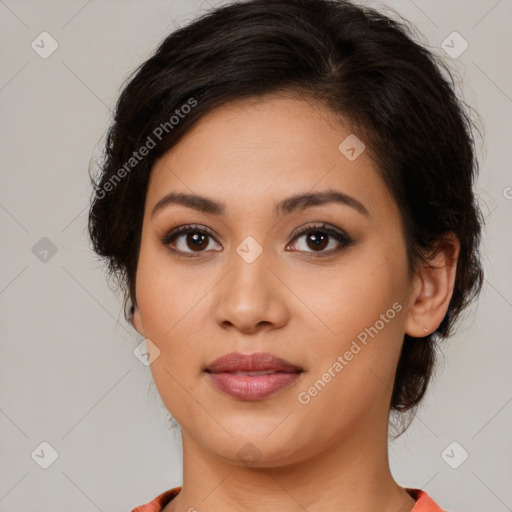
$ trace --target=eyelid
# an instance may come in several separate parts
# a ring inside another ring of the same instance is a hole
[[[306,254],[310,257],[319,257],[331,255],[337,253],[346,248],[352,245],[355,241],[346,231],[325,222],[313,222],[302,226],[296,229],[292,235],[291,243],[305,235],[316,232],[324,233],[336,240],[341,247],[336,248],[328,251],[297,251],[297,252]]]
[[[317,231],[322,232],[335,239],[342,246],[337,248],[326,251],[295,251],[308,254],[309,256],[318,257],[330,255],[338,252],[354,243],[354,240],[343,230],[324,222],[310,222],[296,229],[290,236],[291,240],[286,246],[287,248],[300,237]],[[194,223],[176,226],[172,228],[159,238],[163,246],[169,247],[177,237],[196,232],[201,232],[206,234],[212,238],[218,245],[219,243],[213,230],[203,225]],[[176,253],[182,255],[182,254],[199,256],[203,253],[207,253],[211,251],[201,251],[195,252],[181,251],[177,249],[169,249]]]
[[[160,242],[165,246],[167,246],[173,242],[178,236],[187,234],[195,232],[203,232],[212,238],[218,243],[216,236],[213,230],[212,230],[206,226],[199,224],[193,223],[189,224],[179,225],[166,231],[160,238]]]
[[[333,233],[340,236],[344,236],[349,238],[348,234],[343,230],[325,222],[311,222],[297,228],[290,236],[293,242],[298,236],[312,232],[315,230],[322,231],[329,233]]]

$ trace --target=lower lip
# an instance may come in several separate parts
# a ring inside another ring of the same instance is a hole
[[[300,375],[298,372],[290,373],[277,373],[252,376],[248,375],[229,373],[209,373],[212,383],[219,389],[232,397],[244,400],[259,400],[265,398],[282,389],[287,387],[297,380]]]

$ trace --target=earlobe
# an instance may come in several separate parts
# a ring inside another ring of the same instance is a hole
[[[427,336],[435,331],[443,320],[449,305],[453,292],[456,273],[457,262],[460,246],[458,239],[451,233],[440,239],[434,254],[427,263],[424,263],[414,277],[414,286],[405,327],[405,331],[409,336],[421,338]]]
[[[145,337],[144,330],[139,310],[137,306],[133,305],[131,311],[131,316],[130,320],[132,325],[141,336]]]

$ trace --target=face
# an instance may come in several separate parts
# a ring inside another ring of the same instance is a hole
[[[274,466],[299,461],[355,436],[357,432],[374,432],[377,425],[387,424],[390,398],[413,286],[408,276],[406,250],[399,209],[377,171],[368,147],[357,157],[360,147],[353,137],[339,147],[351,133],[325,106],[312,101],[271,96],[254,100],[236,101],[208,113],[177,145],[154,164],[147,193],[136,282],[136,329],[161,351],[150,367],[163,402],[181,427],[184,440],[239,465],[251,442],[261,465]],[[255,375],[247,372],[276,363],[267,356],[257,360],[264,366],[250,366],[251,359],[227,363],[235,366],[211,372],[213,362],[222,355],[235,353],[246,355],[266,353],[291,364],[268,375]],[[211,202],[177,200],[178,194],[201,196]],[[311,196],[295,201],[286,199],[303,195]]]

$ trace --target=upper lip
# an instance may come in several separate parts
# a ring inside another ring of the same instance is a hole
[[[234,352],[224,355],[216,359],[206,367],[205,371],[212,373],[244,372],[261,371],[271,371],[292,373],[304,371],[303,369],[269,353],[262,353],[244,354]]]

